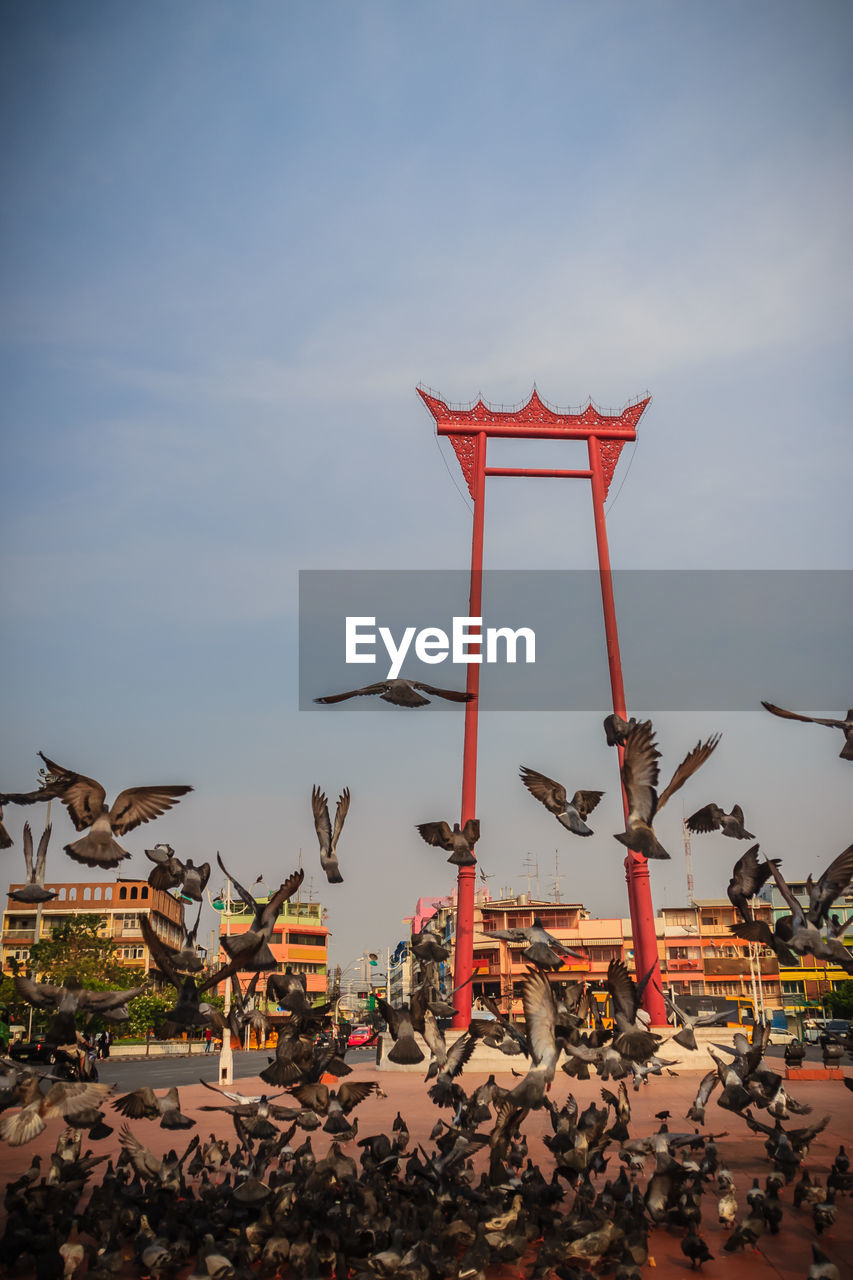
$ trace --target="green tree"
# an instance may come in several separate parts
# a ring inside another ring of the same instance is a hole
[[[830,992],[825,996],[825,1005],[830,1016],[837,1018],[853,1019],[853,981],[845,980],[836,984]]]
[[[43,939],[31,946],[29,956],[29,970],[41,980],[56,985],[65,985],[69,979],[76,978],[85,987],[96,990],[123,990],[139,984],[146,978],[142,968],[130,968],[119,962],[117,945],[111,939],[99,936],[98,930],[106,923],[105,917],[84,913],[74,913],[52,928],[50,938]]]
[[[122,1025],[120,1034],[144,1038],[149,1028],[156,1030],[164,1022],[166,1011],[175,1005],[175,993],[170,989],[162,993],[147,992],[136,997],[128,1003],[129,1021]]]

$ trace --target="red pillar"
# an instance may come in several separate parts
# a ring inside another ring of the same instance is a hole
[[[474,902],[476,866],[467,866],[458,869],[454,987],[459,988],[454,997],[454,1027],[467,1027],[470,1021],[472,1004],[472,989],[470,981],[473,971]],[[482,617],[482,588],[485,476],[487,437],[485,430],[477,433],[473,481],[474,514],[473,521],[469,605],[469,617]],[[476,816],[477,755],[480,663],[469,663],[466,689],[475,696],[465,706],[461,816],[461,824]]]
[[[644,992],[643,1004],[654,1026],[667,1025],[666,1011],[662,995],[653,909],[647,860],[640,854],[630,851],[625,860],[625,864],[637,979],[642,978],[654,964],[657,968]],[[594,518],[613,708],[617,714],[626,719],[625,701],[604,509],[605,492],[599,439],[590,435],[588,443]],[[627,796],[622,788],[623,809],[627,820]],[[624,752],[620,745],[618,749],[620,770]]]

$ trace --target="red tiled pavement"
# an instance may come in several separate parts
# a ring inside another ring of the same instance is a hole
[[[779,1236],[763,1235],[758,1252],[727,1254],[722,1249],[728,1234],[717,1222],[715,1189],[705,1193],[702,1232],[716,1260],[703,1266],[702,1275],[736,1280],[780,1277],[805,1280],[811,1261],[811,1241],[816,1238],[810,1209],[793,1210],[791,1186],[783,1191],[784,1218]],[[428,1099],[422,1076],[381,1072],[374,1067],[358,1067],[352,1079],[376,1080],[385,1096],[368,1098],[358,1109],[360,1136],[389,1130],[399,1109],[411,1130],[411,1146],[420,1141],[429,1150],[428,1134],[440,1113]],[[793,1117],[786,1127],[798,1127],[829,1113],[831,1122],[813,1143],[806,1163],[811,1175],[824,1181],[840,1143],[853,1153],[853,1094],[838,1081],[803,1081],[789,1085],[794,1098],[813,1107],[810,1117]],[[771,1167],[764,1152],[762,1135],[752,1133],[740,1118],[719,1108],[712,1097],[703,1132],[726,1133],[717,1142],[721,1158],[735,1177],[739,1206],[745,1211],[745,1194],[757,1174],[762,1184]],[[676,1078],[654,1078],[637,1093],[628,1089],[632,1108],[631,1135],[637,1138],[656,1131],[660,1124],[654,1113],[665,1108],[671,1112],[671,1131],[691,1131],[696,1127],[683,1119],[701,1077],[686,1073]],[[156,1122],[135,1121],[132,1132],[153,1151],[161,1155],[174,1146],[180,1151],[196,1131],[205,1142],[211,1132],[234,1140],[231,1118],[223,1113],[199,1111],[199,1107],[215,1102],[214,1095],[200,1084],[180,1089],[182,1110],[199,1121],[195,1131],[162,1131]],[[0,1178],[3,1184],[24,1172],[37,1152],[45,1169],[63,1123],[53,1119],[44,1134],[25,1147],[12,1148],[0,1143]],[[823,1235],[822,1248],[840,1267],[842,1277],[853,1276],[853,1199],[838,1197],[838,1220],[831,1233]],[[647,1274],[662,1277],[683,1274],[691,1268],[680,1250],[680,1236],[657,1227],[650,1236],[650,1252],[656,1267]],[[551,1130],[546,1113],[531,1113],[524,1124],[532,1157],[549,1177],[554,1163],[541,1138]],[[591,1101],[600,1102],[600,1082],[570,1080],[559,1070],[550,1095],[559,1106],[572,1091],[582,1109]],[[107,1119],[116,1132],[93,1146],[98,1154],[116,1156],[123,1119],[107,1106]],[[257,1076],[235,1082],[234,1089],[247,1094],[260,1094],[268,1089]],[[322,1156],[331,1138],[319,1129],[311,1135],[315,1152]],[[462,1082],[469,1093],[485,1080],[485,1075],[465,1073]],[[522,1275],[517,1266],[494,1268],[495,1280]],[[616,1176],[620,1166],[614,1147],[607,1173]],[[644,1186],[653,1167],[650,1159],[641,1180]],[[515,1081],[509,1073],[500,1081],[509,1088]]]

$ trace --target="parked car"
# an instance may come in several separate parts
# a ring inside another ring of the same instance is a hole
[[[815,1044],[819,1042],[821,1036],[825,1034],[836,1036],[849,1035],[851,1028],[851,1021],[844,1019],[833,1019],[815,1018],[806,1020],[803,1025],[803,1037],[806,1042]]]
[[[35,1063],[52,1066],[52,1075],[57,1078],[68,1080],[81,1080],[79,1065],[76,1056],[42,1040],[26,1041],[18,1040],[10,1043],[9,1055],[13,1060],[25,1063]],[[93,1063],[86,1078],[94,1081],[98,1079]]]
[[[360,1025],[354,1027],[350,1033],[348,1040],[348,1048],[361,1047],[371,1043],[377,1034],[372,1027],[365,1025]]]
[[[10,1043],[9,1050],[9,1055],[13,1060],[23,1062],[34,1062],[46,1064],[51,1062],[54,1050],[54,1046],[42,1040],[36,1040],[28,1041],[18,1040]]]

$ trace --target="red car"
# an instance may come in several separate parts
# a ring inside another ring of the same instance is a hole
[[[370,1043],[375,1037],[375,1032],[373,1028],[365,1025],[360,1025],[353,1028],[348,1039],[348,1047],[362,1047]]]

